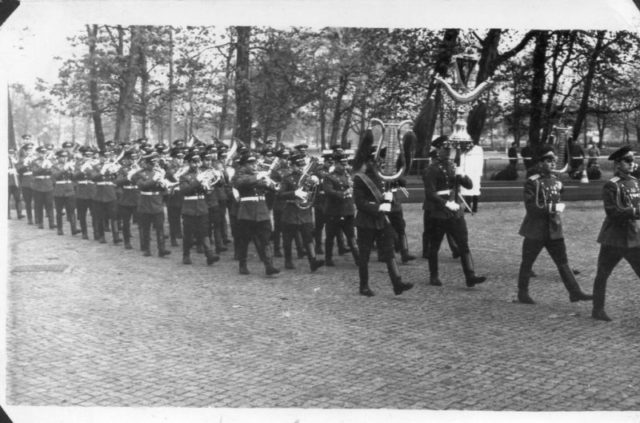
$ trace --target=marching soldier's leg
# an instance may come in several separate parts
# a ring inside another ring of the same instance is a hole
[[[315,251],[319,254],[324,254],[322,242],[322,238],[323,230],[326,224],[326,217],[321,207],[314,207],[315,217],[315,227],[313,231],[313,235],[315,242]]]
[[[394,247],[395,231],[391,225],[386,225],[382,230],[378,232],[377,243],[382,245],[382,253],[386,263],[391,283],[392,283],[394,294],[399,295],[403,292],[412,288],[414,284],[402,282],[400,271],[394,255]]]
[[[163,257],[172,253],[165,248],[164,223],[164,214],[162,211],[161,213],[157,213],[153,215],[153,224],[155,229],[158,249],[158,256]]]
[[[522,246],[522,260],[519,271],[518,282],[518,301],[525,304],[536,304],[529,295],[528,289],[532,266],[544,245],[544,241],[541,241],[524,238]]]
[[[64,234],[63,229],[63,218],[64,198],[62,197],[56,197],[54,198],[57,233],[58,235],[62,235]]]
[[[339,255],[343,255],[351,251],[349,246],[345,245],[345,240],[343,235],[342,232],[338,231],[336,237],[336,243]]]
[[[357,266],[360,259],[360,254],[355,237],[354,224],[354,216],[345,216],[343,220],[341,220],[341,233],[343,233],[346,238],[352,254],[355,263]]]
[[[299,226],[299,234],[300,232],[304,243],[306,247],[306,252],[311,271],[313,272],[324,265],[326,261],[317,259],[315,249],[315,244],[313,234],[313,224],[309,223],[305,223]]]
[[[183,227],[182,231],[183,235],[182,247],[183,251],[183,258],[182,260],[183,264],[188,265],[192,264],[192,261],[190,257],[190,251],[192,246],[193,234],[193,227],[195,218],[191,216],[186,215],[182,215],[182,223]]]
[[[305,251],[304,244],[301,235],[299,231],[295,231],[294,234],[295,248],[296,246],[297,255],[298,259],[304,258],[306,254]]]
[[[44,229],[43,220],[43,210],[44,204],[43,195],[45,194],[38,191],[34,191],[34,206],[35,222],[39,229]]]
[[[373,291],[369,287],[369,282],[368,265],[374,234],[373,236],[374,230],[372,229],[358,227],[358,234],[357,241],[360,252],[360,259],[358,263],[359,277],[359,294],[365,296],[370,297],[375,295]]]
[[[292,260],[292,245],[295,235],[294,231],[290,226],[286,224],[282,224],[283,246],[284,253],[285,265],[284,265],[286,269],[294,269],[295,267]]]
[[[325,258],[325,266],[336,266],[332,259],[333,251],[333,241],[336,236],[338,232],[339,226],[339,216],[327,216],[325,224],[325,246],[324,250]]]
[[[578,284],[572,271],[568,264],[564,239],[547,241],[546,248],[557,267],[564,285],[569,293],[570,300],[571,302],[584,301],[589,301],[593,299],[592,295],[588,295],[583,292]]]
[[[208,236],[206,236],[206,229],[210,226],[207,214],[202,216],[198,216],[198,220],[200,223],[195,233],[196,241],[197,242],[202,244],[205,256],[206,256],[207,265],[210,265],[218,261],[221,258],[216,254],[215,254],[211,247]]]
[[[430,274],[429,285],[440,286],[443,285],[439,278],[439,268],[438,255],[439,249],[446,232],[445,224],[446,224],[444,220],[437,220],[441,223],[433,225],[433,231],[430,232],[430,240],[429,257],[428,261]]]
[[[431,227],[431,223],[429,217],[429,211],[424,209],[423,216],[423,221],[422,244],[422,258],[429,258],[429,244]]]
[[[104,226],[104,203],[96,201],[94,204],[92,211],[92,220],[95,226],[94,229],[94,239],[98,240],[101,243],[106,243],[105,237]]]
[[[80,230],[82,234],[82,239],[88,239],[87,224],[86,218],[87,208],[87,200],[83,199],[77,199],[77,212],[78,220],[80,224]]]
[[[119,234],[118,221],[117,204],[116,200],[108,203],[108,208],[109,220],[111,228],[113,243],[116,244],[120,243],[121,241]]]
[[[139,213],[138,217],[139,221],[140,239],[141,249],[145,257],[151,256],[150,247],[150,240],[151,218],[148,213]]]
[[[66,200],[66,210],[69,218],[71,233],[73,235],[80,233],[77,227],[77,218],[76,214],[77,206],[75,197],[68,197]]]
[[[460,252],[457,244],[454,238],[448,233],[447,234],[447,239],[449,247],[451,251],[452,255],[453,258],[456,259],[460,257]]]
[[[282,257],[281,245],[282,235],[282,225],[281,221],[282,211],[274,209],[273,212],[274,225],[274,229],[272,234],[274,250],[274,257]]]
[[[227,251],[227,249],[224,245],[222,232],[222,228],[224,216],[224,210],[221,206],[213,207],[213,213],[211,214],[212,220],[213,218],[212,225],[213,238],[215,245],[215,249],[216,253],[219,253]]]
[[[247,265],[248,246],[251,239],[251,234],[254,229],[253,222],[244,220],[242,221],[236,221],[237,225],[235,229],[234,243],[237,247],[237,251],[239,263],[239,274],[246,275],[250,274]]]
[[[33,223],[33,212],[32,208],[33,196],[33,191],[30,189],[32,188],[24,187],[22,189],[22,196],[24,201],[26,213],[28,221],[28,224],[32,225]]]
[[[458,251],[460,255],[461,263],[465,277],[465,282],[468,287],[472,287],[487,280],[485,276],[476,276],[474,263],[472,257],[468,244],[468,232],[465,219],[464,218],[452,219],[449,229],[451,237],[455,242],[458,247]]]
[[[45,195],[45,200],[44,204],[46,209],[47,216],[49,224],[49,229],[54,229],[56,228],[54,216],[53,197],[53,192],[46,192]]]
[[[272,275],[280,273],[280,270],[274,267],[273,262],[273,250],[270,242],[271,232],[271,225],[270,221],[257,222],[257,229],[256,240],[262,253],[263,260],[265,267],[265,271],[266,275]]]
[[[604,310],[605,302],[606,286],[608,278],[615,267],[619,262],[623,258],[624,254],[622,249],[609,246],[602,246],[601,244],[598,260],[597,274],[596,275],[593,288],[593,301],[592,318],[604,321],[611,321],[611,320]]]

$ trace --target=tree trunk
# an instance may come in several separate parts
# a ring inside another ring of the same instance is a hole
[[[417,157],[424,157],[428,151],[434,131],[437,118],[437,111],[439,110],[442,99],[441,89],[437,89],[437,83],[433,80],[429,86],[419,113],[414,123],[414,131],[417,137],[416,154]],[[447,29],[444,33],[436,54],[436,61],[434,67],[436,74],[442,77],[447,75],[449,66],[457,45],[457,41],[460,31],[459,29]],[[435,91],[435,98],[432,97]]]
[[[174,63],[173,56],[174,50],[173,31],[173,27],[169,26],[169,76],[168,74],[169,81],[169,99],[168,103],[169,113],[169,130],[168,139],[171,144],[174,140],[175,129],[174,108]],[[162,129],[162,133],[164,132],[164,128],[162,124],[160,126]]]
[[[141,80],[141,91],[140,95],[141,105],[140,111],[141,125],[141,133],[143,138],[147,138],[149,134],[147,134],[148,118],[148,105],[149,101],[148,90],[149,74],[147,68],[147,60],[145,52],[141,48],[139,58],[139,68]],[[159,140],[162,141],[161,137]]]
[[[232,41],[230,41],[228,55],[226,56],[225,73],[225,78],[223,86],[223,91],[221,108],[220,117],[219,115],[218,137],[221,141],[223,139],[226,127],[226,122],[228,114],[228,110],[229,94],[231,73],[232,71],[231,61],[233,54],[234,45]]]
[[[320,144],[322,150],[326,149],[326,141],[325,137],[326,125],[326,108],[324,98],[320,99],[319,112],[320,135]]]
[[[89,53],[89,58],[88,62],[89,66],[89,81],[88,85],[89,91],[91,110],[91,117],[93,122],[95,137],[98,149],[104,150],[105,146],[105,140],[102,122],[102,116],[99,104],[98,80],[96,60],[96,48],[98,29],[98,25],[87,25],[86,27],[88,35]]]
[[[587,73],[585,77],[584,87],[581,102],[577,113],[572,132],[573,140],[577,139],[586,116],[594,77],[596,70],[598,56],[599,56],[603,49],[605,31],[598,31],[596,37],[596,44],[589,60]]]
[[[338,135],[340,130],[340,124],[342,116],[342,99],[346,91],[348,84],[348,77],[345,75],[340,75],[339,81],[338,90],[334,106],[330,139],[329,143],[330,147],[336,144],[338,139]]]
[[[114,138],[116,142],[122,142],[128,140],[131,130],[131,120],[134,103],[135,86],[139,71],[138,70],[139,56],[141,49],[140,42],[140,27],[130,26],[131,37],[129,55],[127,59],[127,65],[122,77],[120,93],[116,115],[116,130]]]
[[[237,138],[244,142],[249,146],[251,142],[251,133],[252,119],[249,66],[250,42],[251,27],[239,26],[235,28],[237,33],[236,50],[236,78],[235,82],[236,104],[236,114],[237,120],[235,133]]]
[[[534,49],[532,62],[533,74],[530,96],[531,113],[530,114],[529,140],[535,152],[542,141],[540,138],[540,131],[542,122],[543,106],[543,98],[545,86],[545,68],[546,54],[549,38],[549,31],[536,31],[535,40],[536,40]]]

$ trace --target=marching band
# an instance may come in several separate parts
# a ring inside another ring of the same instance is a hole
[[[253,242],[267,275],[276,275],[282,271],[274,265],[274,257],[284,257],[284,269],[295,269],[293,245],[299,258],[306,257],[311,273],[323,266],[334,266],[334,245],[341,255],[350,252],[359,274],[359,294],[368,297],[375,295],[369,286],[369,260],[372,249],[377,248],[379,260],[385,262],[394,294],[399,295],[413,287],[413,283],[403,282],[395,256],[398,251],[403,264],[416,258],[409,252],[401,203],[405,182],[400,178],[390,181],[381,176],[371,132],[367,130],[354,156],[338,147],[323,152],[322,159],[310,156],[304,143],[291,150],[279,144],[267,146],[258,154],[237,140],[229,147],[215,139],[211,145],[198,140],[188,147],[182,139],[174,142],[172,147],[159,143],[154,146],[143,139],[105,146],[104,152],[66,142],[58,152],[51,146],[34,146],[30,136],[24,136],[21,148],[9,156],[9,197],[13,196],[18,218],[23,218],[21,206],[23,202],[28,223],[44,230],[44,220],[62,236],[65,216],[72,234],[89,240],[87,213],[91,214],[92,239],[103,244],[109,232],[112,242],[132,251],[132,226],[138,224],[141,254],[151,256],[151,230],[153,226],[158,257],[168,257],[167,237],[174,248],[182,238],[182,264],[192,265],[192,249],[205,255],[207,265],[213,265],[228,248],[228,224],[240,275],[249,275],[248,248]],[[621,147],[608,158],[614,162],[615,176],[603,186],[603,199],[606,215],[598,240],[601,245],[592,297],[581,290],[568,264],[561,220],[564,205],[561,201],[562,185],[555,171],[556,154],[548,145],[530,158],[530,170],[524,186],[525,217],[519,232],[523,237],[522,257],[517,284],[517,298],[520,303],[535,304],[528,291],[531,268],[542,248],[547,250],[556,265],[571,301],[593,301],[593,319],[611,321],[604,309],[606,283],[615,266],[624,257],[640,278],[640,189],[637,166],[630,147]],[[460,258],[467,288],[486,282],[486,276],[477,276],[469,247],[464,201],[458,187],[471,188],[471,181],[455,163],[448,137],[439,137],[432,142],[431,164],[422,172],[425,194],[424,212],[423,257],[428,258],[429,284],[440,286],[438,251],[446,234]],[[169,235],[164,233],[166,207]]]

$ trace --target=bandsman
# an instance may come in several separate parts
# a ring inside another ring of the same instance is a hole
[[[49,229],[55,229],[53,206],[53,180],[51,177],[54,157],[52,153],[43,146],[39,146],[36,150],[37,156],[31,163],[30,167],[33,174],[32,188],[34,197],[35,217],[35,221],[39,229],[44,229],[43,219],[45,210],[49,223]]]
[[[122,232],[125,249],[132,249],[131,240],[132,236],[131,229],[132,222],[139,202],[140,194],[137,185],[130,180],[130,176],[133,176],[139,169],[139,165],[137,162],[139,158],[139,153],[129,149],[123,156],[121,162],[122,166],[118,171],[114,182],[121,191],[121,194],[118,199],[118,214],[119,218],[122,223]]]
[[[63,211],[64,211],[70,224],[71,234],[76,235],[79,231],[77,230],[76,213],[76,195],[73,180],[75,161],[67,150],[61,150],[56,153],[57,161],[52,168],[52,177],[54,181],[54,189],[53,194],[56,213],[56,223],[58,235],[63,235]]]

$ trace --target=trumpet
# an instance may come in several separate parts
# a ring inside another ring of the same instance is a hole
[[[198,172],[196,178],[207,191],[212,190],[215,185],[223,178],[222,172],[214,168],[210,168]]]

